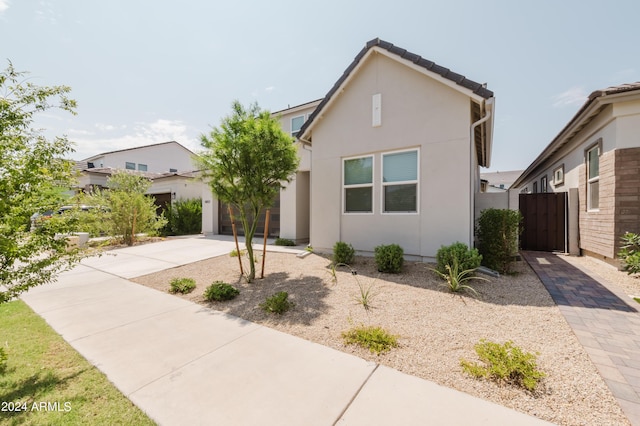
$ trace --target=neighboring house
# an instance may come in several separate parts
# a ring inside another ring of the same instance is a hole
[[[92,156],[76,163],[76,167],[80,170],[80,176],[78,180],[78,189],[87,191],[93,188],[106,188],[108,179],[116,170],[129,170],[149,178],[153,182],[147,194],[154,195],[157,206],[163,206],[175,200],[194,198],[202,198],[205,189],[203,183],[195,178],[197,174],[194,160],[195,154],[177,142],[171,141],[155,144],[107,152]]]
[[[486,87],[450,70],[380,39],[368,42],[303,125],[297,135],[305,150],[310,150],[310,240],[313,247],[322,250],[330,250],[336,241],[346,241],[360,251],[371,252],[377,245],[395,243],[401,245],[407,255],[433,258],[440,247],[458,241],[473,245],[475,196],[480,190],[479,166],[489,167],[492,143],[494,96]]]
[[[514,183],[513,187],[520,189],[521,193],[568,193],[568,240],[569,252],[576,254],[583,253],[614,263],[620,244],[620,237],[626,232],[640,232],[640,82],[606,88],[592,93],[586,102],[571,120]]]
[[[523,172],[523,170],[518,170],[514,171],[507,171],[485,172],[481,173],[481,179],[486,185],[483,191],[491,193],[494,192],[502,193],[507,191],[513,183]]]

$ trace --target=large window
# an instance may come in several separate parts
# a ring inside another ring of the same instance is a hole
[[[346,213],[373,213],[373,156],[363,156],[365,157],[343,159],[343,211]]]
[[[587,150],[586,154],[587,170],[587,206],[588,210],[597,210],[599,207],[599,167],[600,145],[598,144]]]
[[[418,204],[418,167],[419,159],[418,150],[409,150],[382,154],[382,193],[383,213],[416,213]]]
[[[305,116],[303,115],[299,115],[301,116],[292,117],[291,120],[291,136],[296,137],[299,132],[305,121]]]

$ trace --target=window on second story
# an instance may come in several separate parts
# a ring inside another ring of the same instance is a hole
[[[138,167],[138,171],[142,171],[146,172],[147,170],[147,165],[145,164],[140,164],[139,162]]]
[[[541,178],[541,192],[544,193],[548,192],[548,186],[547,177],[546,175]]]
[[[303,115],[299,115],[301,116],[292,117],[291,120],[291,135],[296,138],[301,128],[305,121],[305,116]]]
[[[132,162],[125,162],[125,169],[130,170],[135,170],[136,168],[136,164]]]
[[[538,193],[538,187],[537,182],[533,182],[533,188],[532,192],[535,194],[536,193]]]

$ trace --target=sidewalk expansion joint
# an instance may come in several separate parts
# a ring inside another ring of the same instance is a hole
[[[348,410],[355,400],[359,395],[364,387],[381,364],[376,363],[375,367],[373,369],[357,390],[347,404],[343,410],[341,411],[333,425],[334,426],[340,421]]]
[[[243,338],[256,331],[265,328],[261,325],[258,326],[235,338],[224,343],[224,344],[217,346],[211,350],[204,353],[196,357],[168,372],[157,377],[134,390],[130,392],[126,395],[128,398],[139,391],[148,386],[156,382],[181,370],[187,366],[217,351],[242,338]]]

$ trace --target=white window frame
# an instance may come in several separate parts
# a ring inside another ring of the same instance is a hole
[[[342,198],[342,215],[374,215],[375,197],[374,185],[375,179],[375,156],[371,153],[366,155],[361,155],[342,158],[341,170],[342,178],[341,182]],[[365,184],[359,184],[345,185],[345,162],[349,160],[359,159],[363,159],[365,158],[371,158],[372,166],[372,172],[371,183]],[[371,195],[372,199],[370,212],[346,212],[346,189],[357,188],[363,188],[366,187],[371,187]]]
[[[301,127],[303,126],[307,119],[307,115],[303,114],[295,116],[294,116],[290,118],[290,133],[292,137],[297,137],[297,133],[298,134],[300,129],[299,129],[296,131],[293,130],[293,120],[298,118],[302,117],[303,121]]]
[[[563,184],[564,184],[564,164],[559,165],[554,171],[553,176],[553,182],[554,186],[559,186]]]
[[[602,153],[601,144],[601,140],[600,140],[590,147],[586,149],[585,153],[586,169],[586,193],[587,211],[594,212],[599,211],[600,199],[599,183],[600,179],[600,158]],[[596,156],[598,163],[598,175],[590,179],[590,169],[589,154],[594,151],[596,151]],[[598,205],[594,207],[592,204],[592,184],[598,182]]]
[[[540,192],[543,193],[547,193],[548,191],[548,179],[547,175],[545,175],[541,177],[540,186]]]
[[[420,150],[418,146],[414,148],[410,148],[384,152],[380,153],[381,161],[381,167],[380,180],[381,184],[380,193],[380,210],[382,215],[418,215],[420,211]],[[410,152],[415,150],[417,154],[416,162],[417,160],[416,169],[416,180],[393,182],[384,182],[384,159],[385,155],[395,154],[405,152]],[[416,211],[404,212],[393,212],[395,211],[386,212],[384,206],[385,186],[405,185],[414,184],[416,185]]]

